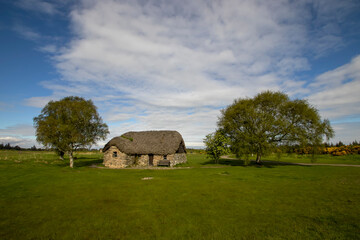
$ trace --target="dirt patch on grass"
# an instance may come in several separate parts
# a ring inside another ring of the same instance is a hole
[[[168,170],[185,169],[189,169],[194,167],[153,167],[149,166],[145,167],[135,167],[119,168],[110,168],[102,166],[99,166],[94,164],[88,167],[93,168],[110,169],[140,169],[157,170]]]

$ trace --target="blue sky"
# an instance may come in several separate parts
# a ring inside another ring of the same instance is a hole
[[[240,97],[251,97],[264,90],[284,91],[292,98],[307,99],[314,106],[318,108],[322,117],[330,120],[336,133],[333,142],[341,141],[348,143],[360,138],[360,2],[356,0],[308,0],[288,1],[284,0],[234,1],[201,1],[109,0],[55,1],[33,0],[1,0],[0,8],[0,142],[27,147],[36,144],[32,120],[49,100],[57,100],[72,94],[93,100],[104,120],[111,129],[107,140],[98,143],[101,147],[106,141],[127,131],[140,130],[177,130],[183,135],[187,146],[201,146],[205,135],[214,131],[220,110]]]

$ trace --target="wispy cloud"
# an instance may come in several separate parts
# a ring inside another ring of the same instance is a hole
[[[26,99],[25,100],[25,105],[33,107],[43,108],[49,101],[54,100],[56,100],[55,101],[60,99],[60,97],[54,96],[46,96],[42,97],[33,97]]]
[[[13,146],[18,145],[21,147],[30,147],[34,145],[38,147],[40,146],[36,141],[34,137],[35,133],[35,129],[32,125],[22,124],[19,124],[15,125],[9,126],[3,129],[0,129],[0,143],[6,144],[9,143]]]
[[[252,96],[262,90],[283,90],[294,96],[311,96],[311,101],[323,108],[321,104],[322,94],[327,94],[320,90],[315,94],[305,86],[306,81],[295,78],[295,73],[311,69],[309,58],[324,55],[335,47],[341,47],[343,41],[339,27],[342,23],[343,16],[352,6],[352,1],[241,1],[145,1],[117,1],[113,0],[89,1],[84,0],[70,14],[74,38],[62,49],[47,47],[42,50],[55,52],[55,64],[62,77],[60,80],[41,83],[47,88],[53,91],[53,97],[35,97],[28,99],[28,104],[34,106],[43,106],[47,100],[68,95],[78,95],[94,99],[105,119],[111,123],[112,134],[119,134],[127,130],[166,129],[179,129],[187,141],[198,144],[206,134],[214,130],[219,110],[239,97]],[[352,89],[357,87],[345,84],[341,87]],[[316,85],[321,83],[321,75],[316,81]],[[343,9],[343,13],[338,13],[337,9]]]
[[[16,124],[18,125],[9,126],[4,129],[0,129],[0,134],[3,135],[13,135],[30,136],[34,136],[35,134],[35,130],[33,126],[32,125],[22,124]]]
[[[5,144],[9,143],[12,146],[19,146],[23,148],[29,148],[33,146],[41,147],[42,146],[38,144],[35,139],[23,137],[5,136],[1,136],[0,134],[0,143]]]
[[[342,141],[342,142],[347,144],[351,143],[356,140],[357,141],[359,142],[360,138],[360,122],[352,122],[354,123],[349,123],[333,124],[333,127],[335,131],[335,136],[333,140],[333,142],[337,142]]]
[[[360,116],[360,99],[359,95],[360,89],[360,54],[349,63],[335,69],[322,74],[316,78],[315,82],[310,85],[310,87],[314,88],[314,93],[308,98],[312,103],[319,107],[324,116],[335,119],[338,118],[342,118],[350,116]]]
[[[293,15],[297,11],[286,4],[278,11],[276,4],[265,6],[250,2],[244,2],[235,4],[230,1],[205,3],[196,3],[189,2],[185,4],[157,5],[151,2],[145,5],[128,2],[102,1],[81,10],[73,11],[72,16],[74,28],[79,35],[63,53],[59,54],[57,67],[67,79],[78,84],[90,83],[102,92],[111,84],[112,91],[124,93],[130,98],[141,100],[153,105],[188,107],[212,105],[219,106],[226,104],[239,95],[252,95],[260,89],[276,89],[284,80],[278,75],[289,75],[295,71],[309,68],[307,60],[299,55],[302,45],[298,39],[306,40],[305,29]],[[283,23],[289,17],[289,23]]]
[[[41,39],[41,35],[37,32],[30,28],[24,25],[20,24],[16,24],[15,26],[14,24],[13,30],[20,35],[26,39],[33,41],[37,41],[37,40]]]
[[[56,45],[52,44],[47,44],[49,45],[42,46],[37,49],[41,51],[43,51],[41,52],[53,54],[58,52],[58,49]]]
[[[20,0],[15,3],[18,7],[28,10],[43,13],[50,15],[53,15],[59,13],[56,6],[56,1],[51,2],[53,1],[35,0]]]

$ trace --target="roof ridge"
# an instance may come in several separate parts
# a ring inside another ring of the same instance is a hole
[[[179,152],[186,153],[186,149],[184,141],[181,135],[178,131],[170,130],[154,130],[150,131],[130,131],[123,134],[119,136],[115,137],[108,142],[103,149],[104,152],[108,150],[111,146],[115,146],[122,152],[130,155],[139,154],[155,154],[162,155],[173,154]]]

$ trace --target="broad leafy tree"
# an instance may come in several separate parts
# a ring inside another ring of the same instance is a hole
[[[80,97],[69,96],[57,101],[50,101],[42,110],[40,115],[34,118],[34,125],[36,129],[36,135],[37,141],[48,147],[55,148],[57,152],[63,156],[64,153],[68,153],[70,161],[70,167],[74,167],[73,153],[77,148],[90,146],[100,139],[104,140],[109,132],[108,127],[102,120],[98,113],[96,108],[91,100],[86,100]]]
[[[279,92],[266,91],[259,94],[252,98],[244,98],[236,99],[233,104],[222,110],[218,125],[221,130],[230,138],[232,152],[233,151],[239,155],[256,154],[256,162],[260,163],[262,155],[274,147],[282,144],[293,145],[318,145],[322,143],[324,136],[328,139],[332,137],[334,133],[328,120],[321,120],[318,111],[305,100],[291,100],[286,94]]]
[[[207,155],[215,161],[215,163],[218,163],[221,156],[228,153],[229,151],[229,140],[224,134],[222,131],[219,130],[207,135],[203,141],[206,147],[206,151]]]

